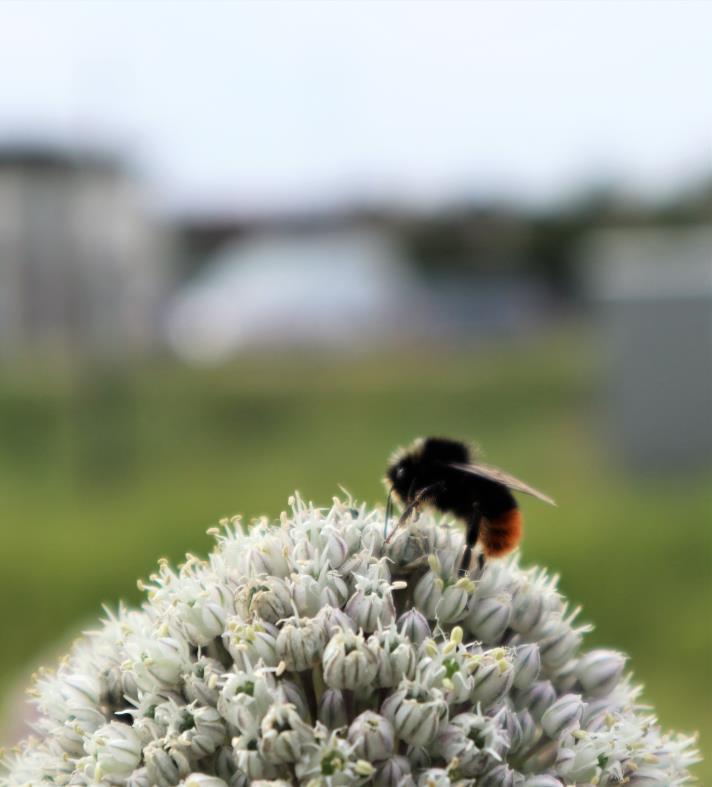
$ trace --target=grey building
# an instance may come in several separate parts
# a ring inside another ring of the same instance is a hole
[[[85,152],[79,155],[57,149],[0,147],[0,355],[24,354],[117,354],[148,350],[158,341],[158,313],[166,286],[166,255],[169,240],[165,231],[146,211],[142,192],[136,181],[112,158]]]
[[[607,361],[606,406],[610,440],[630,466],[644,470],[683,470],[712,463],[712,226],[692,226],[666,229],[613,230],[597,234],[590,245],[587,267],[591,291],[595,298]]]

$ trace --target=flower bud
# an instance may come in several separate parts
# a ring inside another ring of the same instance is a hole
[[[213,765],[212,769],[218,777],[232,786],[237,770],[237,766],[233,749],[231,744],[219,747],[213,755],[211,761]]]
[[[354,747],[353,752],[358,757],[373,762],[388,758],[393,754],[394,733],[392,724],[382,716],[371,711],[366,711],[355,718],[349,727],[347,737]]]
[[[528,777],[523,784],[523,787],[564,787],[562,782],[553,776],[544,774]]]
[[[576,674],[585,694],[594,697],[606,697],[619,681],[625,665],[625,658],[622,654],[609,650],[594,650],[581,657],[576,668]]]
[[[581,635],[565,621],[560,621],[547,636],[540,640],[539,646],[542,663],[550,670],[557,670],[564,666],[575,654],[580,645]]]
[[[290,703],[295,706],[297,712],[301,718],[309,718],[308,703],[303,688],[291,680],[281,679],[278,684],[279,690],[284,697],[285,701]]]
[[[472,657],[472,662],[475,667],[473,688],[469,699],[474,703],[480,703],[484,709],[494,704],[505,695],[512,685],[514,674],[511,658],[507,657],[502,649],[496,649]]]
[[[578,727],[583,713],[584,705],[579,695],[567,694],[556,701],[545,711],[541,718],[541,725],[550,739],[558,739],[563,733]]]
[[[216,707],[219,694],[218,680],[223,673],[222,665],[216,660],[202,655],[198,660],[191,664],[189,672],[183,676],[185,695],[189,702],[197,702],[201,704]]]
[[[325,604],[334,607],[339,608],[345,603],[349,596],[349,589],[347,584],[337,572],[333,571],[327,574],[322,583],[320,596],[322,608]]]
[[[304,619],[292,618],[282,624],[276,642],[276,648],[279,659],[285,662],[287,669],[295,671],[301,671],[309,669],[319,661],[326,641],[326,633],[322,621],[318,618],[310,618]]]
[[[274,576],[260,578],[253,578],[248,582],[236,593],[235,602],[236,611],[241,618],[248,621],[256,617],[268,623],[275,624],[292,614],[292,597],[285,581]]]
[[[247,784],[251,784],[257,779],[271,779],[278,776],[279,772],[276,765],[267,761],[258,750],[258,743],[256,737],[252,735],[242,735],[233,741],[236,761],[239,769],[247,778]]]
[[[417,583],[413,592],[414,604],[424,615],[429,620],[434,620],[437,615],[437,609],[443,595],[444,585],[443,579],[431,570],[423,575]]]
[[[506,721],[504,713],[491,717],[487,717],[478,713],[462,713],[453,718],[438,739],[438,747],[446,761],[456,761],[458,770],[465,776],[477,776],[489,767],[493,767],[502,757],[508,745],[508,739],[504,725]]]
[[[511,595],[504,593],[494,596],[481,598],[476,595],[470,607],[470,611],[464,621],[464,625],[480,642],[494,644],[500,641],[509,624],[512,613]]]
[[[147,636],[130,641],[127,645],[127,650],[131,653],[133,670],[138,684],[141,689],[149,692],[162,689],[172,689],[179,681],[180,676],[189,668],[190,660],[188,646],[184,640],[171,637],[163,637],[152,639]]]
[[[456,627],[452,630],[450,640],[443,645],[438,646],[431,640],[426,647],[428,652],[433,654],[422,657],[419,667],[421,682],[428,686],[432,686],[441,690],[450,704],[466,702],[469,698],[474,686],[474,679],[471,674],[474,664],[478,663],[474,656],[479,660],[479,654],[473,654],[470,649],[473,646],[461,646],[463,632],[460,627]]]
[[[513,754],[522,749],[523,730],[520,718],[516,711],[505,706],[504,715],[504,728],[509,742],[508,751]]]
[[[597,774],[600,751],[600,746],[585,740],[578,741],[574,744],[573,739],[570,745],[560,747],[556,759],[555,766],[557,774],[563,777],[567,783],[590,783]]]
[[[300,616],[313,617],[317,615],[322,605],[321,596],[321,587],[318,581],[311,576],[304,574],[298,574],[292,576],[292,597],[297,611]]]
[[[539,674],[541,667],[541,663],[538,645],[535,642],[517,647],[514,657],[514,677],[513,684],[516,689],[525,689],[535,682]]]
[[[257,779],[250,782],[250,787],[293,787],[292,782],[281,779],[274,779],[270,780],[266,779]]]
[[[283,702],[275,702],[267,712],[261,723],[261,737],[259,743],[259,751],[266,760],[277,764],[295,762],[300,758],[303,748],[313,740],[314,734],[312,728],[303,721],[292,704]]]
[[[369,633],[375,631],[378,626],[388,626],[395,620],[395,606],[392,594],[392,585],[387,581],[373,577],[359,576],[356,580],[356,591],[346,604],[345,611],[354,621],[358,627]]]
[[[181,783],[182,787],[228,787],[227,783],[221,779],[215,776],[212,776],[201,773],[192,773]]]
[[[397,573],[403,573],[414,564],[429,554],[432,549],[432,528],[423,527],[420,521],[412,524],[407,528],[401,528],[394,533],[391,540],[385,547],[385,553],[395,566],[402,570]]]
[[[475,588],[474,582],[465,576],[453,581],[450,560],[443,565],[439,557],[432,553],[428,559],[430,570],[423,575],[416,585],[413,596],[415,604],[428,619],[436,619],[442,624],[454,623],[464,618]],[[452,554],[447,557],[452,558]]]
[[[392,787],[392,785],[408,784],[412,770],[410,761],[407,757],[401,756],[392,756],[379,767],[374,779],[374,783],[375,787]]]
[[[560,667],[554,677],[555,687],[560,695],[577,691],[581,688],[577,678],[576,671],[578,660],[573,658]]]
[[[340,631],[332,636],[323,653],[323,669],[325,682],[330,688],[353,689],[369,685],[373,680],[378,670],[378,647],[376,643],[366,642],[362,635],[346,631]]]
[[[250,787],[292,787],[292,782],[280,779],[266,780],[268,779],[258,779],[254,780],[250,783]]]
[[[73,715],[82,708],[88,708],[95,710],[101,701],[101,684],[96,676],[72,673],[61,675],[61,693],[67,709],[71,709]]]
[[[659,787],[660,785],[667,784],[669,778],[665,769],[646,765],[634,772],[628,779],[626,783],[626,787]]]
[[[423,746],[418,746],[408,745],[406,752],[406,756],[411,764],[411,768],[416,771],[427,768],[431,765],[432,759],[429,752],[429,747]]]
[[[274,529],[271,533],[261,535],[255,528],[255,533],[248,545],[242,548],[237,556],[241,572],[247,577],[264,575],[282,578],[289,576],[290,568],[288,557],[289,544],[284,533]]]
[[[332,569],[339,569],[342,565],[348,556],[349,552],[348,546],[344,538],[333,528],[329,529],[323,528],[321,534],[322,538],[326,540],[324,548],[324,552]]]
[[[261,720],[273,702],[273,694],[275,686],[275,679],[271,673],[259,670],[238,672],[229,675],[220,693],[218,700],[217,708],[223,718],[239,730],[255,727]],[[280,682],[280,687],[284,689],[284,682]]]
[[[295,764],[295,771],[298,783],[318,785],[345,785],[362,783],[375,772],[374,766],[364,760],[357,759],[353,753],[353,746],[335,731],[330,733],[317,724],[314,744],[307,749],[304,756]]]
[[[85,732],[84,728],[75,722],[67,721],[62,725],[53,727],[54,739],[64,753],[69,757],[80,758],[85,752],[84,746],[85,740],[84,736]],[[105,723],[105,717],[101,720]]]
[[[441,726],[447,719],[448,707],[440,691],[436,689],[428,689],[415,682],[403,680],[398,689],[385,700],[381,709],[382,715],[391,722],[397,736],[412,745],[428,745],[439,731]]]
[[[276,666],[279,662],[276,649],[277,630],[275,626],[257,618],[247,623],[238,617],[231,617],[226,623],[226,630],[223,636],[223,643],[239,669],[245,669],[261,660],[265,666]]]
[[[167,725],[162,718],[156,719],[156,713],[159,707],[165,700],[164,696],[155,694],[145,693],[141,697],[135,709],[116,712],[120,717],[131,716],[131,727],[141,740],[142,746],[155,739],[162,737],[167,731]]]
[[[504,764],[499,764],[487,772],[484,776],[477,780],[478,787],[514,787],[522,784],[524,777]]]
[[[330,730],[346,726],[348,722],[343,694],[339,689],[327,689],[322,695],[319,702],[318,715],[318,720]]]
[[[596,732],[606,726],[606,720],[609,716],[611,712],[611,707],[607,699],[595,699],[586,703],[584,709],[581,720],[581,727],[588,732]]]
[[[348,630],[356,634],[357,628],[353,620],[340,609],[330,605],[322,608],[317,617],[321,620],[328,639],[336,632],[340,630]]]
[[[152,787],[151,781],[146,767],[141,767],[134,771],[128,779],[124,783],[126,787]]]
[[[475,583],[467,577],[461,577],[453,584],[447,585],[443,591],[442,596],[436,608],[436,618],[442,625],[455,623],[463,619],[467,613],[467,609],[475,589]]]
[[[413,606],[412,608],[399,617],[397,623],[398,631],[410,640],[415,645],[419,645],[427,638],[431,636],[431,630],[428,622],[424,615]]]
[[[193,757],[200,759],[212,754],[226,739],[226,725],[219,713],[215,708],[209,706],[205,707],[195,706],[184,710],[184,717],[183,726],[191,725],[182,731],[179,739],[181,744],[185,744]]]
[[[518,710],[528,710],[533,718],[538,721],[548,709],[556,701],[557,697],[556,691],[550,681],[538,681],[525,690],[517,692],[515,699],[515,705]]]
[[[207,645],[223,633],[227,615],[226,609],[218,600],[208,599],[189,599],[185,601],[180,601],[172,611],[174,618],[179,621],[181,627],[190,643],[199,646]]]
[[[407,639],[392,628],[381,630],[372,636],[379,645],[378,656],[378,670],[374,681],[378,687],[389,688],[399,684],[403,678],[412,678],[415,671],[417,661],[415,650]]]
[[[534,743],[538,734],[537,725],[532,715],[528,710],[524,709],[516,713],[516,722],[511,729],[508,725],[507,729],[510,733],[510,749],[511,753],[518,752],[528,751]]]
[[[452,781],[447,770],[442,768],[433,768],[423,771],[420,775],[417,782],[417,787],[451,787]]]
[[[191,772],[190,761],[181,749],[169,745],[164,739],[149,742],[145,748],[143,754],[151,784],[157,787],[172,787]]]
[[[111,722],[96,730],[85,745],[86,753],[93,757],[96,764],[95,771],[95,777],[100,780],[106,778],[110,780],[126,778],[140,765],[142,753],[142,746],[140,738],[134,730],[125,724],[117,722]]]
[[[546,615],[546,609],[544,599],[541,591],[531,585],[526,585],[517,592],[514,597],[510,625],[517,632],[523,635],[531,637],[535,635]]]

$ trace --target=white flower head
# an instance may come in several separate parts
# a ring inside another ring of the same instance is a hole
[[[97,629],[78,640],[55,672],[40,671],[31,690],[37,710],[36,734],[7,755],[0,769],[0,787],[33,787],[40,784],[139,787],[286,787],[348,787],[361,784],[440,787],[562,787],[573,784],[681,787],[698,758],[693,738],[664,733],[641,698],[641,690],[625,672],[626,656],[611,650],[585,650],[586,631],[543,569],[520,569],[517,557],[488,561],[483,570],[463,577],[458,570],[464,547],[462,528],[422,510],[386,543],[383,509],[370,509],[348,498],[322,509],[296,496],[276,523],[263,518],[249,526],[236,517],[214,533],[217,545],[205,561],[191,556],[176,570],[165,559],[142,587],[147,597],[141,609],[107,612]]]

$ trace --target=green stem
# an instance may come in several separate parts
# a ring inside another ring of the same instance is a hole
[[[317,704],[318,705],[323,695],[327,689],[323,676],[323,672],[321,663],[317,663],[312,670],[312,676],[314,689],[315,689]]]

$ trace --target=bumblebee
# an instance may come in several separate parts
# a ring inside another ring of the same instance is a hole
[[[522,516],[513,492],[523,492],[554,506],[555,500],[500,469],[480,462],[475,453],[466,442],[440,437],[419,438],[407,448],[394,454],[387,468],[385,481],[389,491],[386,513],[386,533],[391,512],[393,495],[403,504],[404,510],[397,526],[386,540],[422,505],[428,505],[443,513],[452,514],[466,524],[466,546],[460,568],[461,572],[469,569],[473,547],[480,541],[482,550],[479,556],[480,568],[484,563],[484,557],[499,557],[513,550],[520,541],[522,530]]]

